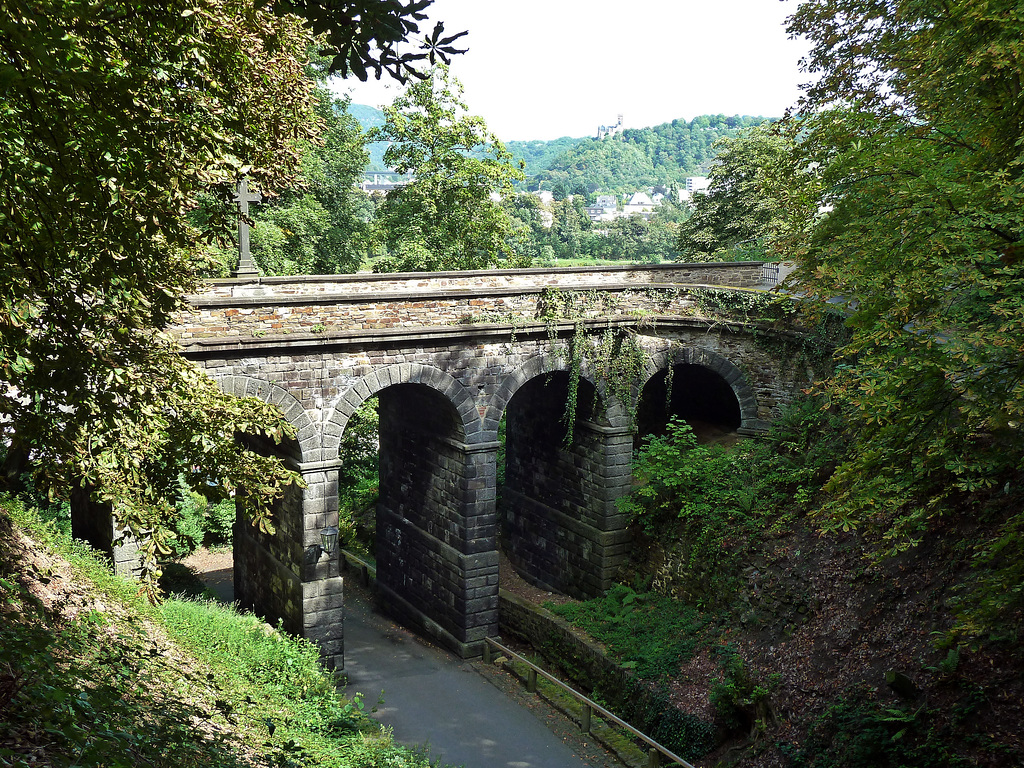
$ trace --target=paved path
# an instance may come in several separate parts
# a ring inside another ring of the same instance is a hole
[[[530,707],[507,695],[479,671],[479,666],[459,659],[372,611],[365,594],[357,588],[347,588],[345,603],[345,671],[349,680],[346,694],[363,693],[366,711],[374,707],[383,690],[384,704],[371,716],[392,728],[395,740],[410,747],[427,747],[432,760],[467,768],[604,768],[618,763],[591,739],[582,739],[573,725],[535,698],[519,695]],[[212,553],[202,549],[184,562],[199,571],[206,584],[225,603],[234,599],[230,551]],[[566,743],[548,727],[556,727],[568,736]],[[573,749],[590,756],[581,759]]]
[[[395,739],[402,744],[427,746],[431,759],[468,768],[571,768],[606,764],[604,760],[594,763],[582,759],[544,724],[537,714],[507,697],[472,666],[372,612],[362,601],[346,596],[345,641],[345,670],[350,681],[346,693],[362,692],[367,711],[374,705],[383,689],[384,703],[372,717],[392,727]]]

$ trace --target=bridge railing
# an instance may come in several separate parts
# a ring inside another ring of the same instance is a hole
[[[537,689],[537,677],[540,676],[567,693],[581,704],[580,729],[585,733],[590,733],[592,714],[596,712],[602,719],[627,731],[648,745],[648,768],[657,768],[661,763],[661,757],[666,758],[670,763],[680,765],[686,768],[696,768],[688,762],[592,700],[494,639],[486,637],[484,649],[484,662],[489,664],[492,660],[492,651],[496,650],[510,658],[527,667],[527,691],[534,694]]]

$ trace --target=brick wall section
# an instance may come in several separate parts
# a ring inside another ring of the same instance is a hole
[[[182,315],[169,331],[183,341],[213,337],[241,337],[319,332],[327,334],[349,331],[495,322],[526,322],[538,318],[546,289],[555,288],[567,291],[602,291],[616,304],[601,314],[614,316],[694,314],[695,308],[687,288],[713,286],[748,290],[758,285],[759,269],[757,262],[715,265],[666,265],[594,270],[512,270],[489,272],[435,273],[407,276],[352,275],[309,278],[262,278],[255,282],[241,280],[213,281],[205,293],[190,297],[193,309]]]

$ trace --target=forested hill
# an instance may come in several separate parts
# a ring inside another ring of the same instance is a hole
[[[349,104],[346,111],[357,121],[364,132],[383,125],[385,121],[383,113],[378,108],[357,104]],[[369,154],[369,162],[366,170],[371,172],[387,170],[382,159],[387,146],[386,142],[375,142],[366,146]]]
[[[527,176],[532,177],[545,172],[565,154],[572,151],[577,145],[591,140],[585,137],[576,138],[562,137],[554,140],[511,141],[506,143],[506,148],[518,159],[524,161]]]
[[[564,137],[549,141],[513,141],[505,144],[514,156],[524,162],[528,189],[555,189],[562,187],[567,194],[602,192],[626,193],[657,185],[682,184],[687,176],[705,175],[714,155],[712,145],[720,138],[734,135],[740,130],[765,122],[771,118],[745,116],[703,115],[688,121],[679,119],[653,127],[638,129],[627,129],[615,136],[602,139]],[[374,108],[352,104],[348,109],[365,130],[383,123],[383,114]],[[385,146],[379,143],[370,146],[370,170],[384,170],[382,159]]]
[[[649,128],[623,130],[621,134],[603,139],[583,138],[550,161],[546,169],[534,171],[529,170],[528,188],[554,189],[558,185],[564,185],[566,193],[609,192],[630,192],[644,187],[682,183],[687,176],[705,175],[714,155],[712,145],[720,138],[735,135],[738,131],[768,121],[763,117],[714,115],[696,117],[690,122],[680,119]],[[516,154],[519,142],[513,142],[508,147]]]

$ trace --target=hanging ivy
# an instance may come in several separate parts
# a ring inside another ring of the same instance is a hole
[[[634,428],[639,400],[639,380],[649,361],[649,357],[640,345],[635,328],[608,325],[600,336],[589,336],[586,331],[586,320],[598,318],[608,314],[618,306],[617,298],[607,293],[596,291],[563,291],[556,288],[545,288],[538,302],[538,318],[546,322],[552,353],[566,361],[569,379],[565,418],[567,428],[565,442],[571,444],[578,413],[578,396],[580,379],[584,369],[591,371],[597,381],[604,383],[608,391],[624,404],[630,419],[630,426]],[[558,322],[573,321],[573,333],[564,345],[558,345]]]

